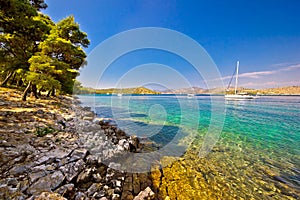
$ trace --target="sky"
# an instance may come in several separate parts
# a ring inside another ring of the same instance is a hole
[[[168,29],[183,34],[201,45],[209,58],[202,58],[201,68],[205,69],[207,59],[211,58],[219,72],[216,76],[226,87],[235,69],[236,61],[240,60],[239,77],[239,86],[251,88],[263,88],[296,85],[300,85],[300,1],[296,0],[228,0],[224,1],[200,0],[90,0],[84,1],[58,0],[45,0],[49,7],[43,12],[51,17],[56,22],[70,15],[74,15],[76,21],[80,24],[80,28],[87,33],[92,44],[86,49],[88,64],[81,71],[81,75],[78,79],[86,86],[100,88],[117,87],[133,87],[149,84],[150,77],[154,78],[153,82],[170,88],[180,88],[188,85],[202,87],[214,86],[210,82],[216,80],[205,77],[197,71],[190,61],[174,53],[158,49],[144,48],[121,54],[108,65],[103,66],[106,54],[99,50],[103,47],[102,43],[109,43],[111,37],[132,29],[147,27],[158,27]],[[108,44],[105,51],[115,53],[120,48],[120,44],[130,46],[131,44],[121,42],[117,44]],[[177,45],[185,42],[174,39],[174,43],[169,45]],[[105,72],[101,74],[98,68],[105,68]],[[148,36],[150,42],[152,36],[156,37],[155,33]],[[145,37],[135,36],[137,41]],[[163,85],[164,80],[169,80],[168,84]],[[194,54],[202,53],[195,50]],[[161,43],[166,43],[164,39]]]

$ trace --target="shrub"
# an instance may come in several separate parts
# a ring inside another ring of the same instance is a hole
[[[53,133],[54,131],[54,129],[50,127],[37,127],[36,130],[36,134],[38,137],[42,137],[50,133]]]

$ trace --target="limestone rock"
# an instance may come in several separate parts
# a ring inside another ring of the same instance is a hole
[[[116,170],[121,170],[121,164],[120,163],[110,162],[108,166],[108,167],[113,169]]]
[[[75,197],[75,200],[85,200],[87,197],[84,193],[80,192],[78,192]]]
[[[40,171],[38,172],[37,172],[29,174],[29,176],[31,183],[35,182],[36,180],[42,177],[46,176],[46,172],[44,171]]]
[[[133,174],[133,192],[134,194],[138,194],[141,190],[140,185],[140,181],[137,175],[138,174]]]
[[[67,200],[67,199],[63,197],[56,193],[50,192],[43,192],[35,199],[38,200]]]
[[[79,160],[75,163],[70,163],[59,168],[61,169],[61,170],[64,174],[65,175],[68,182],[72,182],[70,181],[77,176],[83,169],[85,165],[84,161],[81,159]]]
[[[103,190],[101,190],[97,192],[97,195],[94,195],[95,197],[100,198],[102,199],[106,194],[107,193]]]
[[[129,142],[125,139],[121,139],[120,141],[119,139],[118,145],[120,150],[130,150],[130,146]]]
[[[85,116],[84,115],[83,120],[92,121],[94,120],[94,117],[92,116]]]
[[[95,183],[93,183],[89,188],[87,191],[87,195],[89,196],[93,196],[99,189],[99,186],[103,185],[101,184],[99,185]]]
[[[25,199],[24,196],[17,188],[13,188],[5,184],[4,185],[0,185],[0,199],[12,199],[12,197],[19,197],[19,199]]]
[[[72,152],[71,157],[69,161],[71,162],[76,161],[80,159],[84,159],[86,156],[88,151],[86,149],[82,148],[81,149],[77,149]]]
[[[60,186],[64,179],[64,175],[59,171],[57,171],[53,173],[41,178],[36,182],[32,185],[30,187],[28,190],[29,193],[31,194],[35,194],[35,195],[40,193],[44,191],[50,191],[55,189]]]
[[[115,186],[117,187],[121,187],[121,181],[117,180],[115,182]]]
[[[67,149],[58,148],[53,150],[52,150],[46,153],[41,157],[37,160],[36,165],[46,164],[50,164],[54,162],[56,160],[60,160],[66,157],[67,157],[70,152],[71,151],[65,150]]]
[[[122,190],[118,187],[117,186],[114,190],[114,193],[117,194],[121,194],[122,192]]]
[[[144,173],[140,173],[139,175],[138,173],[138,179],[140,183],[140,187],[142,191],[143,190],[148,187],[152,185],[152,182],[148,174]]]
[[[127,191],[126,191],[122,193],[121,199],[132,200],[134,199],[134,197],[131,192]]]
[[[151,187],[147,187],[144,191],[142,191],[138,194],[139,195],[135,197],[134,200],[147,200],[154,199],[155,197],[155,193],[149,188]]]
[[[64,185],[55,190],[55,192],[61,195],[65,194],[66,192],[70,192],[74,190],[74,184],[68,184]]]
[[[15,178],[8,178],[7,181],[7,185],[14,187],[16,187],[18,183],[17,179]]]
[[[11,175],[17,176],[22,174],[28,171],[29,171],[31,166],[29,165],[17,165],[15,166],[9,171]]]
[[[112,196],[112,200],[120,200],[120,195],[118,194],[113,194]]]
[[[87,181],[91,180],[92,175],[94,170],[90,168],[86,169],[85,169],[78,175],[77,182],[89,182]]]

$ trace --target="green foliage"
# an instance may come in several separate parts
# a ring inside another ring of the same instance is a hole
[[[8,74],[10,74],[20,69],[28,71],[29,65],[28,61],[32,55],[34,55],[38,50],[38,43],[42,41],[51,30],[51,24],[54,24],[49,17],[37,12],[36,8],[27,0],[0,0],[1,4],[0,17],[0,25],[1,29],[0,40],[1,47],[0,50],[1,58],[0,63],[1,69],[0,74],[5,77]],[[40,5],[37,1],[35,5]]]
[[[29,70],[26,74],[26,80],[31,81],[31,83],[37,85],[38,88],[42,88],[46,90],[56,89],[60,90],[61,89],[61,85],[59,81],[54,78],[55,74],[59,74],[62,73],[61,70],[57,70],[51,57],[49,57],[40,53],[35,54],[37,55],[31,57],[29,60],[30,65]]]
[[[43,1],[45,0],[30,0],[31,5],[37,9],[37,10],[46,9],[47,8],[47,4]]]
[[[55,24],[50,17],[39,12],[38,11],[47,7],[44,0],[0,0],[0,67],[0,77],[4,82],[13,76],[14,78],[21,79],[25,83],[29,84],[24,92],[25,98],[30,85],[36,88],[50,91],[58,90],[64,93],[73,93],[73,85],[77,75],[79,74],[79,70],[85,63],[86,54],[82,48],[88,47],[90,42],[87,37],[86,33],[80,30],[79,24],[75,22],[74,16],[69,16]]]
[[[81,94],[82,93],[82,89],[83,89],[82,85],[79,81],[75,80],[73,88],[73,93],[76,94]]]
[[[56,26],[52,28],[48,37],[45,41],[41,42],[39,46],[41,50],[41,55],[46,56],[52,60],[48,60],[47,62],[54,66],[54,70],[55,72],[50,75],[60,82],[62,92],[71,94],[73,91],[74,80],[79,73],[79,69],[85,61],[86,55],[81,46],[86,48],[90,41],[87,38],[87,34],[79,30],[79,25],[74,21],[74,17],[71,16],[58,22]]]
[[[87,35],[86,33],[81,31],[79,27],[79,24],[75,22],[75,20],[73,16],[70,16],[66,18],[57,23],[57,27],[56,31],[59,36],[60,37],[69,41],[76,46],[80,46],[80,45],[87,48],[90,43],[88,39],[87,40]]]
[[[36,127],[36,132],[35,132],[38,137],[42,137],[47,135],[48,134],[53,133],[55,130],[53,128],[49,127]]]

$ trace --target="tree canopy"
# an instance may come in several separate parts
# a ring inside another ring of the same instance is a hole
[[[86,55],[83,48],[87,48],[90,42],[85,32],[81,31],[79,25],[72,16],[67,17],[56,23],[53,22],[50,17],[39,12],[42,9],[48,8],[43,0],[0,0],[1,7],[0,12],[0,66],[1,68],[0,73],[1,85],[14,84],[19,87],[25,88],[22,100],[26,100],[26,95],[30,90],[37,96],[36,90],[45,91],[49,91],[48,94],[58,91],[62,93],[72,93],[73,86],[76,77],[79,73],[79,70],[85,62]]]

